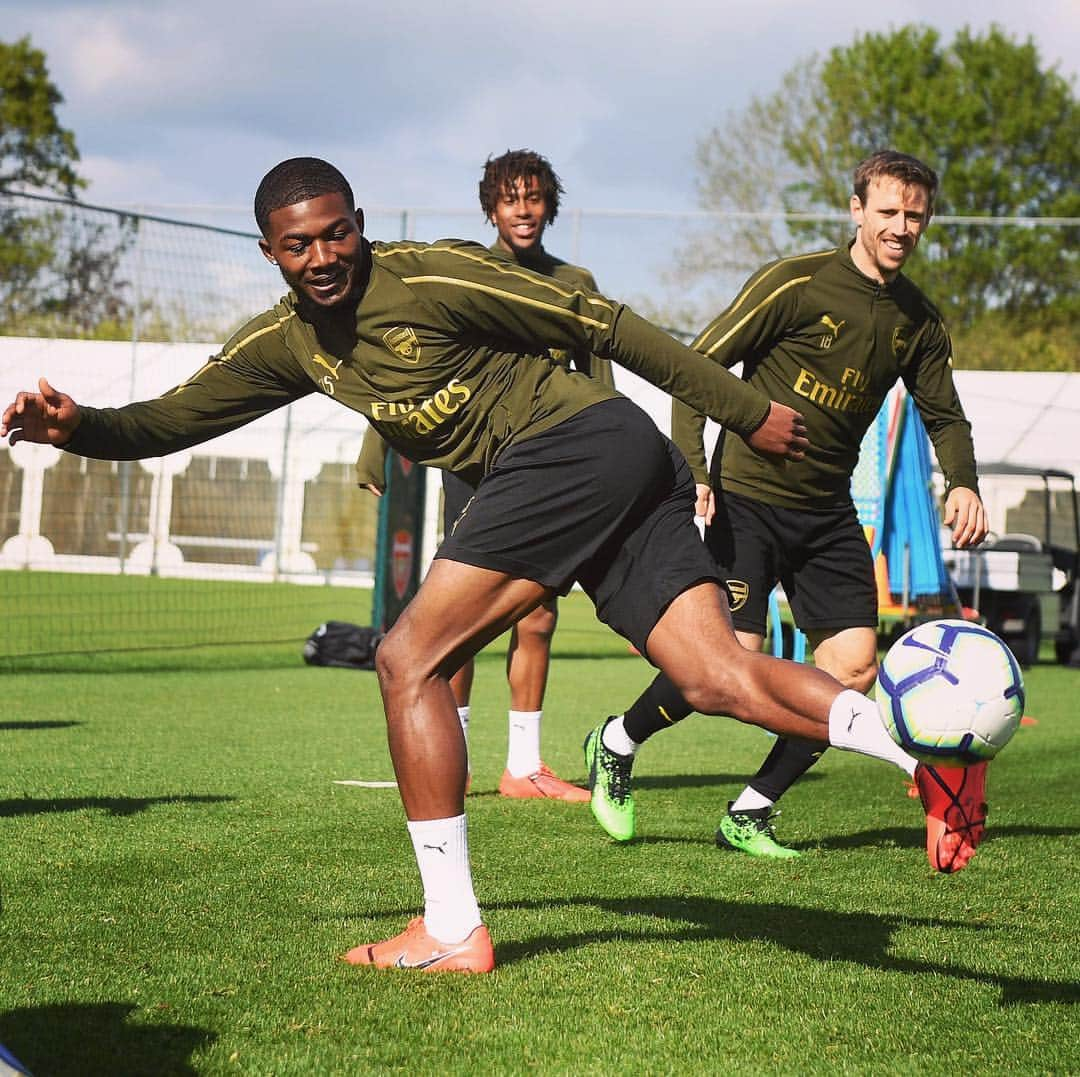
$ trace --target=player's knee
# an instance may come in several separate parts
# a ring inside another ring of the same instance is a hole
[[[557,623],[557,611],[542,605],[531,612],[515,626],[519,637],[528,637],[545,644],[551,642]]]
[[[745,691],[743,684],[737,676],[733,676],[729,668],[712,662],[699,671],[693,678],[677,685],[688,705],[698,712],[704,714],[723,714],[735,716],[741,715],[744,711]]]
[[[846,688],[865,694],[869,693],[872,689],[876,680],[878,668],[876,659],[866,663],[860,663],[851,665],[839,670],[829,670],[835,678]]]
[[[408,643],[403,634],[393,628],[381,641],[375,655],[375,669],[381,689],[384,695],[389,691],[404,684],[410,667]]]

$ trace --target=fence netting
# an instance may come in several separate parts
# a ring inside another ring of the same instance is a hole
[[[0,657],[304,637],[319,606],[340,619],[361,619],[374,568],[377,501],[355,486],[352,467],[363,435],[363,419],[322,397],[312,397],[209,444],[160,460],[123,464],[79,459],[45,446],[0,446],[0,582],[8,615]],[[273,304],[285,288],[248,227],[216,227],[169,216],[0,192],[0,370],[6,392],[34,386],[40,374],[79,400],[110,407],[158,394],[190,376],[247,317]],[[552,252],[591,269],[604,293],[625,301],[685,339],[727,303],[756,264],[746,245],[714,243],[707,273],[691,284],[686,272],[708,236],[726,227],[715,215],[563,211],[546,239]],[[366,215],[371,238],[432,240],[449,235],[490,244],[494,235],[478,210],[375,209]],[[728,222],[742,237],[754,229],[759,250],[777,249],[790,234],[774,215]],[[666,402],[655,395],[644,403],[666,429]],[[839,216],[830,224],[839,243],[850,226]],[[977,228],[972,222],[934,227]]]

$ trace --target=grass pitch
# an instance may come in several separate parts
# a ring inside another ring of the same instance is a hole
[[[1042,664],[1026,675],[1031,717],[989,772],[990,829],[973,865],[954,878],[934,874],[925,860],[921,809],[889,766],[833,751],[784,799],[779,835],[805,852],[795,861],[764,862],[714,848],[718,815],[768,749],[766,735],[728,720],[694,717],[644,748],[636,768],[641,838],[626,847],[608,842],[584,805],[504,801],[494,793],[504,763],[506,688],[498,646],[478,661],[471,728],[474,780],[467,806],[477,891],[496,945],[499,969],[488,977],[410,975],[351,968],[337,960],[348,947],[398,931],[420,907],[419,883],[395,790],[334,784],[392,779],[374,674],[304,667],[294,646],[173,656],[155,669],[142,657],[7,674],[0,726],[0,1039],[40,1077],[67,1075],[454,1073],[1080,1073],[1076,758],[1080,750],[1076,705],[1080,672]],[[545,759],[563,777],[584,779],[580,741],[601,717],[628,704],[651,677],[650,668],[596,621],[583,597],[563,602],[544,724]]]

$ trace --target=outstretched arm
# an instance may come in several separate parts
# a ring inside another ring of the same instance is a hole
[[[68,442],[81,420],[80,408],[71,397],[53,388],[45,377],[39,379],[39,392],[20,391],[17,395],[15,401],[6,408],[0,421],[0,438],[8,438],[11,445],[24,441],[46,444],[62,447]]]

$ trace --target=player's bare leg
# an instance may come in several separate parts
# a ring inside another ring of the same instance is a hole
[[[815,668],[790,662],[780,662],[770,656],[741,647],[729,618],[726,596],[715,583],[701,583],[682,593],[670,604],[647,639],[648,658],[668,676],[692,708],[702,713],[728,715],[777,733],[819,741],[829,741],[829,712],[842,687],[831,677]]]
[[[510,712],[508,716],[508,748],[506,766],[498,788],[501,795],[518,799],[552,799],[574,802],[589,801],[589,791],[558,778],[543,762],[540,754],[542,711],[550,662],[550,648],[557,621],[557,602],[553,599],[540,605],[514,625],[507,655],[507,675],[510,691]]]
[[[451,678],[450,683],[455,702],[466,749],[466,792],[468,792],[471,782],[471,761],[469,750],[470,701],[475,669],[475,659],[468,659]]]
[[[464,816],[466,765],[465,745],[449,682],[452,674],[469,658],[541,602],[553,597],[550,590],[536,583],[445,559],[437,559],[414,598],[377,651],[377,668],[386,716],[389,746],[425,891],[425,912],[422,921],[411,923],[404,933],[384,942],[357,947],[345,956],[350,963],[419,968],[428,971],[490,971],[495,961],[473,892]]]
[[[473,659],[468,659],[451,678],[451,687],[456,703],[459,707],[469,705],[474,677],[475,663]]]
[[[508,651],[506,667],[512,709],[522,711],[538,711],[543,705],[550,664],[550,648],[557,622],[557,602],[553,599],[543,603],[524,617],[514,626]]]

